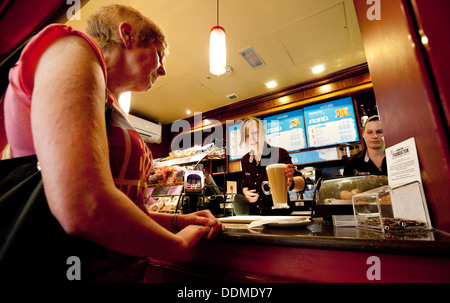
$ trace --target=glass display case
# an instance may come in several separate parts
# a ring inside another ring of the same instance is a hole
[[[145,205],[149,211],[168,212],[179,212],[188,213],[207,208],[211,210],[214,214],[221,213],[220,206],[224,199],[222,191],[213,179],[213,175],[221,177],[225,180],[225,163],[225,156],[222,149],[217,149],[211,144],[201,147],[196,147],[181,151],[175,151],[167,158],[155,160],[151,174],[148,181],[148,188],[145,197]]]
[[[394,187],[388,185],[373,189],[360,194],[357,194],[352,197],[352,202],[356,226],[360,228],[365,228],[382,231],[409,231],[428,230],[432,229],[427,207],[421,184],[417,182],[410,183]]]
[[[387,176],[365,175],[367,176],[338,177],[334,178],[321,179],[317,183],[316,190],[314,195],[315,205],[315,217],[331,217],[333,215],[353,215],[352,196],[389,184]]]

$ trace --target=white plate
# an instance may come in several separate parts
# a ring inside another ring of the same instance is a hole
[[[307,225],[311,223],[311,220],[307,218],[291,218],[281,217],[277,218],[274,217],[270,218],[265,218],[252,222],[248,227],[249,229],[262,226],[263,227],[274,227],[278,228],[287,227],[299,227]]]
[[[250,215],[246,216],[234,216],[219,218],[218,220],[223,223],[250,223],[254,221],[259,220],[263,217],[262,216]]]
[[[311,220],[307,219],[309,220],[305,220],[294,222],[282,222],[284,221],[278,222],[268,222],[264,224],[263,225],[263,226],[275,228],[292,227],[300,227],[308,225],[311,223]]]

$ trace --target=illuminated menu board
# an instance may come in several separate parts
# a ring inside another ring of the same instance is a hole
[[[290,152],[303,150],[309,148],[314,148],[353,142],[359,141],[358,126],[351,96],[310,106],[288,112],[282,114],[265,117],[263,121],[266,132],[266,141],[271,145],[283,148]],[[227,141],[229,160],[232,161],[241,159],[248,151],[245,144],[240,145],[240,122],[227,126],[228,141]],[[336,158],[335,149],[305,152],[290,155],[296,155],[298,163],[304,163],[325,161]]]
[[[303,118],[303,108],[289,112],[264,118],[266,133],[266,140],[270,145],[280,147],[285,149],[288,151],[293,151],[306,148],[305,130]]]
[[[359,137],[357,127],[357,123],[354,109],[352,99],[351,97],[335,100],[315,105],[309,106],[304,108],[304,114],[308,143],[308,147],[319,147],[337,144],[359,141]]]
[[[292,163],[296,165],[299,164],[304,164],[320,162],[341,159],[337,148],[333,146],[332,148],[328,148],[299,152],[295,153],[291,153],[290,155],[292,159]]]

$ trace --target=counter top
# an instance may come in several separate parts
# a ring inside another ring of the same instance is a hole
[[[159,281],[162,273],[169,281],[199,279],[203,281],[242,282],[325,282],[340,283],[345,282],[422,283],[448,283],[450,279],[450,234],[437,230],[419,233],[413,232],[382,233],[354,227],[335,227],[331,221],[316,219],[306,225],[300,224],[280,227],[281,224],[261,227],[254,224],[250,230],[248,222],[226,222],[224,232],[212,239],[201,241],[189,252],[174,259],[152,260],[151,269],[155,272],[152,276]]]
[[[236,223],[224,223],[225,227],[224,232],[216,240],[221,241],[243,242],[249,244],[262,244],[282,246],[304,248],[345,251],[365,252],[409,255],[433,257],[450,258],[450,235],[444,232],[438,230],[423,232],[387,232],[383,235],[380,231],[374,231],[353,227],[337,227],[333,226],[332,222],[314,219],[309,225],[289,228],[285,227],[281,228],[277,227],[261,227],[248,229],[248,224]]]

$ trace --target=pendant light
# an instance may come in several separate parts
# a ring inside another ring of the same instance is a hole
[[[219,26],[219,0],[217,0],[217,25],[212,28],[210,34],[210,72],[215,75],[223,75],[226,71],[226,38],[225,31],[223,27]]]

